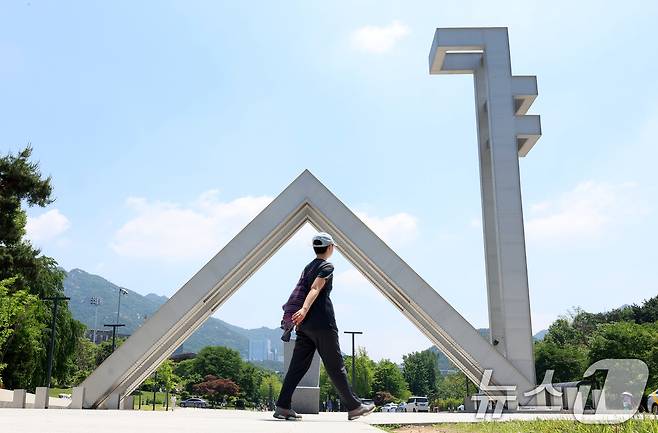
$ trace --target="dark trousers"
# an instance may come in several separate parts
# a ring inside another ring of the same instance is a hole
[[[297,331],[297,338],[288,370],[276,405],[282,408],[290,409],[293,392],[310,367],[314,354],[317,349],[329,377],[333,383],[343,403],[349,411],[360,407],[361,402],[353,393],[347,379],[347,375],[339,345],[338,332],[332,328],[322,329],[305,329],[302,324],[302,329]]]

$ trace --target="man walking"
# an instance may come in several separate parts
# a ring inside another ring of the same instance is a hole
[[[292,396],[295,389],[310,367],[316,349],[322,360],[328,375],[336,388],[344,404],[348,410],[348,421],[370,414],[375,408],[374,404],[364,405],[353,393],[349,384],[339,344],[338,330],[330,297],[333,278],[333,266],[328,260],[334,251],[335,243],[330,234],[319,233],[312,239],[312,246],[317,257],[306,266],[302,275],[302,282],[308,290],[302,307],[291,317],[296,327],[297,337],[290,364],[282,386],[273,417],[280,419],[294,420],[302,418],[291,407]]]

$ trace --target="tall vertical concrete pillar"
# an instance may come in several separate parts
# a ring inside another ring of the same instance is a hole
[[[526,155],[541,135],[539,116],[525,114],[537,95],[536,77],[512,76],[507,28],[452,28],[436,30],[429,60],[431,74],[473,74],[474,78],[481,188],[482,215],[491,342],[499,353],[506,357],[531,383],[536,384],[534,360],[524,230],[518,157]]]

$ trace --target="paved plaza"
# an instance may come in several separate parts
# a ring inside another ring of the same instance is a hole
[[[272,412],[263,412],[228,410],[182,409],[170,412],[88,410],[70,410],[0,409],[0,425],[3,431],[12,431],[24,433],[118,433],[147,432],[170,433],[192,432],[197,433],[236,432],[289,433],[294,432],[335,433],[382,432],[374,425],[381,424],[430,424],[448,422],[479,422],[472,413],[375,413],[359,420],[348,422],[345,413],[321,413],[317,415],[304,415],[303,421],[285,421],[272,419]],[[506,414],[499,421],[543,419],[574,419],[570,414],[545,414],[512,413]]]

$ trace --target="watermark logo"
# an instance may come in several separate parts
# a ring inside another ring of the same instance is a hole
[[[582,423],[595,424],[616,424],[624,422],[634,416],[637,412],[648,380],[649,372],[647,365],[639,359],[606,359],[595,362],[585,372],[582,380],[568,383],[556,384],[553,381],[554,370],[547,370],[542,382],[533,389],[523,392],[524,402],[533,401],[532,410],[538,412],[548,412],[567,411],[572,413],[575,419]],[[508,408],[516,407],[518,395],[516,386],[495,385],[491,383],[493,371],[487,368],[484,372],[479,385],[480,393],[471,397],[477,407],[476,418],[484,418],[488,410],[492,411],[491,418],[500,418],[506,404]],[[605,372],[605,380],[601,389],[592,389],[593,377],[597,371]]]
[[[586,415],[584,409],[586,400],[590,394],[591,385],[580,385],[574,404],[573,413],[575,418],[582,423],[605,423],[614,424],[623,422],[631,418],[637,411],[641,402],[642,396],[648,380],[649,372],[647,365],[643,361],[636,359],[604,359],[594,363],[584,372],[584,378],[590,377],[598,370],[608,371],[597,402],[594,417]]]

